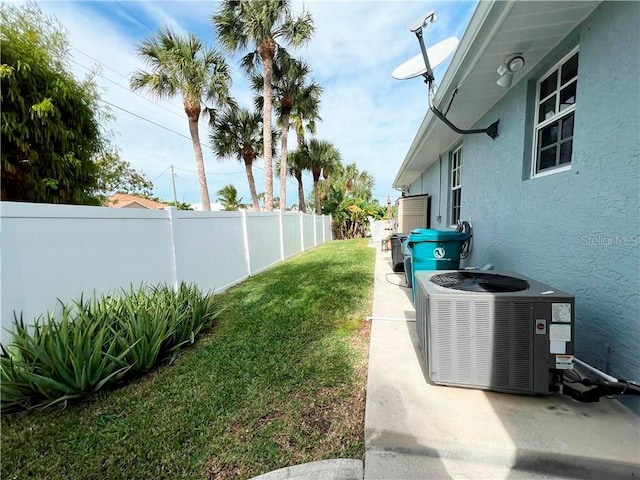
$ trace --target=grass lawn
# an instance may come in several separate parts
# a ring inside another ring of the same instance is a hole
[[[225,310],[214,328],[170,366],[163,366],[131,384],[114,391],[101,393],[66,408],[2,417],[2,479],[160,479],[205,478],[216,479],[246,478],[289,465],[330,458],[362,458],[364,454],[364,400],[368,347],[368,330],[363,318],[370,313],[373,284],[374,249],[368,248],[365,240],[331,242],[299,256],[218,295]]]

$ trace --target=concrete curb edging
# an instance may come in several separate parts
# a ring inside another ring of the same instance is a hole
[[[269,472],[252,478],[251,480],[284,480],[288,479],[303,480],[363,480],[364,474],[363,460],[351,459],[333,459],[313,462],[287,467]]]

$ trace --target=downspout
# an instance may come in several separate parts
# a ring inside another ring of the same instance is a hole
[[[438,203],[438,215],[436,219],[438,223],[441,223],[442,218],[441,213],[441,208],[442,186],[442,156],[440,153],[439,158],[439,182]]]

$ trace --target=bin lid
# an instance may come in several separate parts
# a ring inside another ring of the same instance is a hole
[[[411,255],[411,252],[407,244],[408,244],[408,240],[406,239],[404,239],[401,243],[401,253],[404,255]]]
[[[407,238],[409,234],[405,233],[395,233],[391,235],[391,238],[398,238],[403,239]]]
[[[465,241],[470,237],[470,233],[451,231],[443,231],[428,229],[416,229],[411,231],[410,235],[408,237],[408,242],[411,243],[428,242]]]

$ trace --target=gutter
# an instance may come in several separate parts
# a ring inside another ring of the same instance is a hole
[[[505,2],[493,0],[489,1],[480,0],[464,33],[452,60],[435,95],[433,103],[438,106],[445,97],[450,97],[454,89],[462,86],[471,73],[476,64],[514,6],[515,2]],[[400,179],[411,164],[416,155],[439,121],[431,111],[428,110],[392,184],[394,188],[401,188],[405,186],[400,183]],[[460,74],[464,67],[464,76]]]

